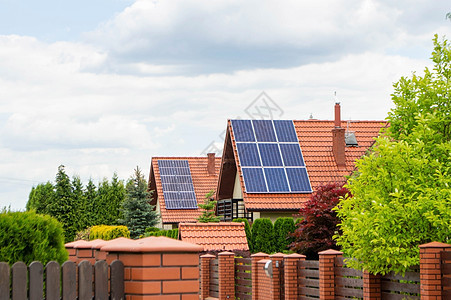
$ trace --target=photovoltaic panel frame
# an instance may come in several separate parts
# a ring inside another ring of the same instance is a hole
[[[198,208],[188,160],[158,160],[159,171],[163,189],[163,193],[166,209],[196,209]]]

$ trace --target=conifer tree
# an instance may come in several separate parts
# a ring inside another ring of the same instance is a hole
[[[204,204],[198,204],[199,207],[203,209],[202,215],[197,219],[199,222],[203,223],[214,222],[218,222],[220,221],[220,217],[216,216],[215,213],[216,201],[212,198],[215,192],[213,190],[208,193],[207,193],[205,197]]]
[[[118,221],[129,228],[131,238],[138,238],[145,233],[145,229],[153,226],[157,224],[160,216],[158,214],[154,209],[156,207],[149,204],[151,193],[147,190],[148,184],[138,166],[134,171],[134,175],[127,181],[126,188],[126,194],[124,202],[123,201],[121,211],[124,217]]]

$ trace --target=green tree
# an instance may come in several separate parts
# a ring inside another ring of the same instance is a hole
[[[295,232],[296,227],[295,226],[294,219],[289,217],[278,217],[274,223],[275,249],[278,252],[282,252],[288,250],[288,246],[295,240],[289,235]]]
[[[232,222],[238,222],[236,223],[244,222],[245,226],[245,232],[249,249],[249,251],[253,252],[252,245],[252,240],[251,227],[249,223],[248,219],[244,218],[237,218],[232,220],[234,221]]]
[[[196,219],[200,222],[203,223],[214,222],[218,222],[220,221],[220,217],[216,216],[215,213],[215,209],[217,201],[216,201],[212,198],[215,192],[213,190],[206,194],[203,204],[198,204],[198,206],[202,209],[203,209],[202,215],[201,215]]]
[[[55,197],[52,202],[48,206],[49,209],[48,214],[56,218],[63,226],[65,238],[65,242],[69,242],[73,240],[77,231],[77,217],[76,204],[74,200],[72,190],[72,186],[70,180],[68,176],[65,172],[63,165],[59,165],[55,181]]]
[[[139,236],[144,235],[146,228],[151,227],[157,224],[159,219],[158,213],[154,209],[156,208],[149,204],[151,193],[147,190],[148,184],[138,166],[135,170],[134,175],[127,181],[126,188],[126,196],[121,209],[123,216],[118,222],[126,226],[127,226],[130,231],[130,236],[133,238],[139,238]]]
[[[40,214],[48,214],[48,205],[53,202],[54,196],[54,186],[49,182],[43,184],[39,184],[35,187],[33,187],[29,195],[29,199],[26,205],[26,210],[34,210]]]
[[[74,205],[74,209],[77,216],[76,228],[76,232],[86,228],[88,225],[88,217],[86,213],[86,200],[83,185],[79,176],[74,176],[72,179],[72,196]]]
[[[97,208],[96,201],[97,191],[96,187],[91,178],[90,178],[86,187],[84,195],[84,198],[86,202],[85,214],[86,216],[87,222],[86,227],[92,226],[98,224],[97,221],[97,212],[96,214]]]
[[[275,248],[274,229],[273,225],[270,219],[266,218],[260,218],[255,220],[252,226],[251,233],[252,231],[252,242],[253,240],[252,246],[253,252],[261,252],[270,254],[270,253],[274,252]]]
[[[348,187],[353,197],[349,197],[341,201],[337,209],[338,215],[341,220],[342,235],[337,237],[337,244],[341,246],[346,255],[356,259],[348,262],[354,267],[360,267],[375,274],[379,273],[384,274],[390,271],[404,272],[411,266],[419,263],[419,245],[433,241],[449,243],[451,239],[451,145],[450,136],[451,114],[451,90],[450,79],[451,48],[446,40],[440,42],[435,35],[432,57],[435,66],[432,71],[426,68],[423,77],[413,74],[411,78],[402,78],[394,86],[395,90],[392,96],[395,106],[388,116],[391,126],[384,136],[377,138],[373,152],[357,161],[357,173],[349,179]]]

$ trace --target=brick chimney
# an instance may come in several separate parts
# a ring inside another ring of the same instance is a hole
[[[207,167],[208,175],[215,175],[215,153],[209,153],[207,154],[208,158],[208,162]]]
[[[340,107],[340,103],[335,103],[335,118],[334,123],[335,127],[332,129],[333,145],[333,152],[336,164],[339,168],[343,168],[346,166],[345,155],[345,129],[341,127]]]

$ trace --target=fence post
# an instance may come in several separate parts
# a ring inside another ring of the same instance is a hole
[[[205,299],[205,298],[209,297],[210,277],[210,264],[211,260],[215,258],[215,256],[210,254],[207,254],[200,256],[201,264],[201,294],[201,299]]]
[[[421,245],[420,246],[420,287],[421,299],[432,300],[442,300],[442,282],[441,259],[441,255],[440,257],[442,251],[451,251],[451,245],[437,242],[433,242]]]
[[[373,300],[381,300],[382,295],[381,294],[381,276],[372,274],[365,270],[363,272],[363,289],[364,299]]]
[[[231,299],[235,299],[235,279],[234,272],[235,274],[234,257],[234,253],[230,252],[222,252],[218,254],[219,283],[219,300]]]
[[[201,246],[165,237],[149,237],[137,240],[127,240],[111,242],[101,248],[101,251],[107,252],[106,262],[118,259],[124,263],[124,279],[125,295],[126,299],[170,299],[199,300],[199,252],[203,251],[203,247]]]
[[[284,278],[285,300],[297,300],[298,296],[298,264],[300,260],[305,260],[306,256],[295,253],[284,256]]]
[[[265,259],[266,259],[270,256],[269,255],[261,252],[251,255],[252,263],[252,272],[251,270],[252,277],[252,298],[253,300],[257,300],[259,295],[258,294],[258,261]]]
[[[284,274],[280,272],[282,267],[283,260],[284,254],[280,253],[277,253],[269,256],[272,261],[273,269],[273,276],[271,280],[271,299],[278,300],[282,299],[281,298],[281,292],[283,287],[281,284],[281,278]]]
[[[336,250],[330,249],[318,253],[319,255],[319,272],[320,294],[320,299],[325,300],[331,299],[331,300],[335,299],[335,270],[334,272],[335,264],[335,257],[342,257],[343,253]]]

